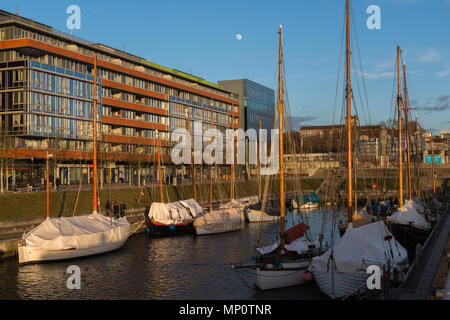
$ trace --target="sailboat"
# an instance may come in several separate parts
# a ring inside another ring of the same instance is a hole
[[[346,0],[346,98],[347,156],[347,182],[348,194],[347,199],[348,223],[344,229],[342,224],[338,227],[342,237],[321,256],[313,258],[310,269],[320,290],[333,299],[346,297],[358,289],[367,289],[365,282],[369,275],[366,269],[369,265],[376,265],[382,268],[388,268],[388,272],[395,271],[399,274],[407,269],[408,256],[406,250],[395,240],[383,221],[373,222],[354,228],[353,224],[352,173],[352,161],[351,110],[351,101],[352,93],[350,77],[350,35],[349,0]]]
[[[191,165],[193,189],[194,198],[168,203],[164,203],[163,187],[162,183],[163,179],[162,175],[159,145],[159,137],[158,132],[156,129],[157,147],[157,160],[159,181],[160,197],[160,202],[153,202],[148,212],[144,213],[148,233],[155,236],[173,235],[180,234],[193,233],[194,229],[193,225],[194,219],[204,214],[204,209],[196,202],[196,186],[195,175],[192,151],[192,147],[190,150]],[[186,116],[186,125],[187,131],[189,134],[189,121],[188,112],[186,108],[185,112]]]
[[[314,192],[307,194],[302,197],[302,201],[301,202],[297,196],[297,199],[291,199],[296,202],[298,209],[314,209],[318,208],[319,204],[319,199],[316,193]]]
[[[234,200],[234,157],[231,169],[230,194],[230,202],[226,207],[218,208],[217,210],[213,210],[212,202],[213,186],[213,167],[211,164],[210,179],[210,211],[205,213],[194,220],[193,225],[196,235],[204,235],[221,233],[240,230],[244,227],[245,221],[243,210],[241,203]],[[211,107],[211,129],[213,129],[214,118],[213,115],[213,107]],[[211,143],[213,142],[213,138],[211,135]]]
[[[18,246],[19,258],[19,264],[59,260],[83,257],[107,252],[121,248],[127,240],[130,234],[130,224],[125,217],[116,218],[102,216],[98,212],[97,181],[97,66],[97,58],[94,54],[93,120],[93,213],[89,215],[55,218],[50,218],[49,209],[49,172],[48,163],[50,155],[47,154],[46,167],[47,218],[39,225],[29,232],[24,234]]]
[[[397,242],[383,221],[380,221],[355,228],[348,227],[344,235],[330,248],[321,256],[313,258],[309,270],[312,272],[317,285],[322,292],[333,299],[345,298],[358,289],[362,292],[367,291],[366,281],[369,276],[367,272],[367,268],[372,265],[378,266],[388,274],[396,275],[398,280],[404,271],[408,269],[408,255],[406,249]]]
[[[280,188],[280,239],[270,245],[261,248],[257,248],[257,256],[253,265],[235,265],[234,268],[252,268],[255,272],[255,285],[262,290],[266,290],[299,285],[309,280],[305,275],[314,255],[318,255],[320,251],[320,242],[302,238],[310,227],[302,222],[285,231],[285,198],[284,187],[283,136],[283,96],[284,92],[283,87],[283,62],[282,39],[282,28],[280,24],[279,33],[279,63],[278,86],[278,104],[279,126],[279,166]]]
[[[399,197],[400,205],[397,211],[387,218],[390,223],[393,234],[407,248],[410,255],[414,255],[416,245],[419,243],[423,244],[426,240],[431,230],[431,224],[423,217],[424,210],[423,206],[419,203],[413,200],[411,186],[411,178],[409,156],[409,145],[408,132],[406,132],[406,146],[407,174],[407,184],[408,200],[404,204],[403,193],[403,170],[402,166],[403,162],[402,145],[402,115],[401,108],[403,103],[401,93],[400,68],[400,61],[401,51],[400,46],[397,46],[397,74],[398,94],[397,98],[398,112],[398,132],[399,146],[398,150],[399,166]],[[404,62],[403,65],[404,87],[404,105],[406,128],[408,123],[408,99],[406,81],[406,67]]]

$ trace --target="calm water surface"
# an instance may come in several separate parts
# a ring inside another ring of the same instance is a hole
[[[0,261],[0,299],[206,299],[326,299],[313,282],[299,286],[262,292],[254,285],[253,272],[249,269],[231,269],[231,263],[250,262],[255,253],[255,247],[271,244],[275,239],[279,231],[279,225],[276,221],[266,223],[247,223],[244,230],[221,234],[194,237],[190,235],[162,238],[150,238],[143,233],[132,235],[122,249],[102,255],[67,261],[19,266],[16,258]],[[326,241],[330,241],[332,218],[332,214],[323,208],[306,214],[288,213],[286,223],[287,228],[298,222],[304,221],[311,227],[311,237],[316,239],[322,228],[322,221],[325,221],[324,235]],[[81,270],[81,290],[67,290],[66,282],[69,276],[66,272],[69,265],[78,265]]]

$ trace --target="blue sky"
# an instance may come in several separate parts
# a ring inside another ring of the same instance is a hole
[[[213,82],[220,80],[247,78],[272,88],[276,89],[277,54],[277,32],[279,24],[283,25],[285,65],[291,114],[297,122],[295,126],[330,124],[334,113],[340,118],[342,94],[342,72],[336,112],[334,108],[345,0],[289,1],[244,0],[136,1],[86,1],[76,0],[44,1],[2,0],[0,8],[49,25],[59,30],[67,31],[66,22],[68,15],[65,8],[76,3],[81,9],[81,30],[75,30],[74,35],[130,52],[160,64],[194,74]],[[450,129],[450,0],[352,0],[354,22],[353,35],[357,33],[367,92],[369,116],[358,105],[361,122],[365,124],[389,120],[392,116],[392,93],[397,43],[401,45],[407,65],[411,107],[415,107],[420,122],[426,129],[443,130]],[[366,21],[370,15],[365,12],[369,5],[378,5],[381,10],[381,30],[369,30],[366,26]],[[352,49],[356,70],[360,70],[357,46],[352,38]],[[356,82],[354,78],[353,86],[358,103]],[[242,40],[236,40],[236,34],[242,34]]]

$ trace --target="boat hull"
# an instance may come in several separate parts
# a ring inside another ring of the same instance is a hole
[[[430,233],[430,231],[421,229],[406,225],[402,224],[392,223],[390,226],[391,231],[395,239],[406,249],[408,253],[408,257],[410,258],[410,263],[415,257],[415,252],[417,244],[424,244]]]
[[[306,203],[300,206],[301,211],[302,210],[306,210],[315,209],[319,207],[319,204],[317,203]]]
[[[216,229],[212,231],[210,227],[206,228],[202,227],[196,227],[195,229],[195,233],[198,235],[203,235],[214,234],[230,232],[234,231],[241,230],[241,226],[235,227],[234,228],[230,227],[230,228],[218,226],[218,227],[214,228]]]
[[[194,234],[193,221],[188,222],[169,224],[159,222],[152,219],[147,221],[147,227],[149,228],[151,236],[167,236],[187,234]]]
[[[368,276],[367,274],[357,273],[350,273],[338,272],[333,268],[329,268],[327,272],[312,272],[317,285],[322,292],[326,295],[333,299],[338,299],[343,298],[353,293],[356,289],[360,288],[362,292],[367,291],[367,287],[362,285],[366,282]]]
[[[279,216],[269,215],[266,213],[261,211],[253,210],[248,210],[247,214],[247,218],[249,222],[268,222],[277,221],[281,218]]]
[[[299,285],[305,283],[303,276],[309,266],[310,262],[302,262],[298,263],[294,263],[282,264],[283,268],[257,268],[255,274],[255,283],[258,288],[262,290],[268,290],[287,287]]]
[[[100,254],[116,250],[123,247],[129,236],[130,230],[130,225],[127,223],[126,225],[122,225],[115,228],[117,230],[110,230],[117,235],[115,241],[103,242],[96,242],[96,245],[90,246],[84,246],[80,248],[71,248],[64,250],[50,250],[37,247],[32,247],[25,245],[18,245],[19,264],[26,264],[42,262],[46,262],[62,260],[78,258]],[[102,237],[102,235],[96,234],[95,237]],[[86,235],[84,235],[85,239]]]
[[[228,209],[221,209],[207,213],[200,217],[195,219],[193,224],[195,231],[196,235],[204,235],[222,233],[240,230],[244,227],[245,220],[243,215],[238,210],[234,208]]]

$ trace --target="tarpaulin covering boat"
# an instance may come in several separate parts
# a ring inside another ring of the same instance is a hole
[[[123,246],[127,239],[130,233],[130,225],[125,217],[116,219],[104,216],[95,212],[89,215],[55,218],[48,218],[35,228],[24,235],[21,243],[18,248],[19,252],[19,263],[59,260],[86,256],[106,252],[117,249]]]
[[[397,242],[383,221],[379,221],[356,228],[349,226],[342,238],[322,255],[312,259],[310,269],[313,273],[317,284],[322,292],[333,298],[341,298],[350,294],[361,286],[368,277],[367,269],[370,265],[385,266],[388,262],[392,270],[401,271],[406,269],[408,261],[408,255],[406,249]]]
[[[210,234],[220,233],[232,231],[241,229],[243,226],[245,221],[244,220],[243,214],[239,212],[237,208],[230,208],[226,209],[220,209],[206,213],[200,217],[196,218],[194,222],[194,228],[197,235]]]
[[[156,202],[152,203],[151,207],[149,211],[148,218],[167,225],[180,223],[193,220],[193,218],[197,217],[203,213],[203,210],[199,204],[193,199],[183,200],[175,202],[168,203]]]
[[[153,235],[164,235],[184,233],[189,233],[193,232],[193,226],[192,226],[194,219],[200,216],[204,213],[203,208],[193,199],[187,199],[169,203],[153,202],[147,214],[145,215],[148,229]]]
[[[391,221],[398,224],[409,225],[415,228],[423,230],[430,230],[432,225],[425,220],[424,216],[419,213],[417,209],[417,205],[413,200],[409,200],[400,208],[393,214],[391,216]]]

